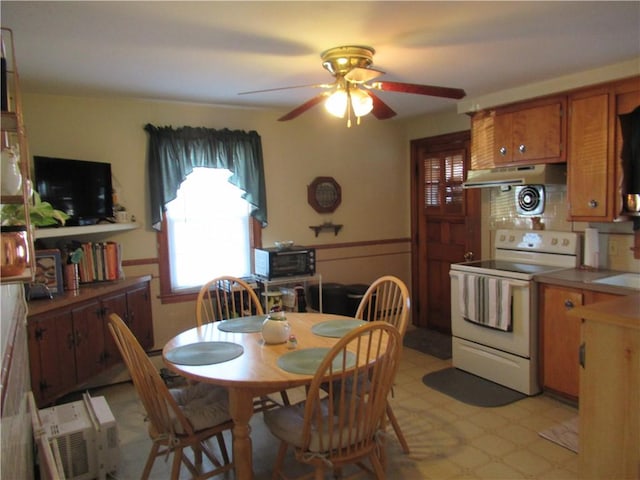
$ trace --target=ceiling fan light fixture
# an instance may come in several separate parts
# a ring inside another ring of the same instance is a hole
[[[368,114],[372,111],[373,107],[373,99],[365,92],[359,88],[355,88],[350,91],[351,104],[353,112],[356,117],[362,117]]]
[[[338,89],[333,93],[329,96],[325,102],[325,108],[330,114],[339,118],[344,118],[347,108],[348,97],[347,92],[343,89]]]
[[[325,50],[321,55],[323,67],[335,77],[335,82],[328,84],[303,85],[268,89],[241,93],[256,93],[304,87],[311,87],[327,89],[324,93],[317,95],[278,119],[280,121],[286,121],[294,118],[323,102],[327,111],[332,115],[339,118],[347,118],[347,126],[351,125],[352,117],[356,117],[357,125],[362,117],[372,113],[376,119],[383,120],[394,117],[397,113],[387,105],[373,90],[386,91],[458,99],[463,98],[466,94],[463,89],[431,85],[426,85],[389,81],[372,81],[386,72],[372,67],[373,56],[375,51],[372,47],[357,45],[346,45]]]

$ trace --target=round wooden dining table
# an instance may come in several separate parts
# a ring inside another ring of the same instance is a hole
[[[198,381],[223,386],[228,389],[230,414],[234,423],[233,432],[233,460],[235,464],[236,479],[243,480],[253,478],[252,447],[249,422],[253,414],[253,398],[291,388],[310,384],[314,374],[303,374],[291,373],[278,367],[278,358],[292,351],[287,343],[277,344],[265,344],[260,332],[248,333],[236,333],[220,330],[219,326],[224,322],[215,322],[188,330],[171,339],[163,348],[163,360],[169,369],[187,378]],[[186,365],[172,362],[167,359],[167,352],[182,346],[194,344],[203,342],[230,342],[242,346],[244,352],[235,358],[218,363],[203,365]],[[309,348],[332,347],[339,338],[317,335],[312,332],[312,326],[321,322],[340,320],[355,320],[351,317],[322,313],[301,313],[287,312],[287,320],[291,327],[291,333],[297,337],[297,350]]]

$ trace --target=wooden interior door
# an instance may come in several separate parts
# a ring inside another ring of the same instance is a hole
[[[470,132],[466,131],[411,141],[412,183],[412,323],[418,326],[436,329],[447,333],[451,332],[450,287],[449,269],[452,263],[462,262],[466,252],[480,252],[480,191],[476,189],[464,190],[462,186],[470,160]]]

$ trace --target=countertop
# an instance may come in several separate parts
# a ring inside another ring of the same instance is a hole
[[[590,320],[632,329],[636,330],[640,330],[640,294],[635,294],[626,296],[609,301],[602,302],[576,307],[570,310],[567,314]]]
[[[80,284],[79,292],[75,293],[66,291],[60,296],[54,296],[52,300],[47,298],[39,299],[35,299],[28,302],[28,316],[31,316],[50,311],[54,309],[67,307],[72,304],[76,304],[84,301],[88,301],[100,296],[107,295],[113,292],[131,287],[151,280],[151,275],[144,275],[115,281],[99,282],[88,284]]]
[[[555,285],[614,294],[621,295],[630,295],[640,293],[636,289],[612,285],[593,283],[594,280],[614,275],[623,274],[628,272],[600,269],[596,270],[576,268],[574,269],[566,269],[534,276],[534,280],[539,283]]]

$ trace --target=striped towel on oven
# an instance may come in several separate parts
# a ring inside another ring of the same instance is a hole
[[[510,284],[508,280],[469,274],[458,274],[459,283],[460,307],[463,318],[471,322],[503,331],[512,331],[511,298]]]

